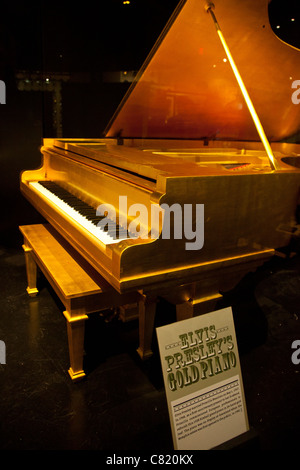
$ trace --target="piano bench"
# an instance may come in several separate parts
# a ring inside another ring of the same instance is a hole
[[[125,294],[120,294],[81,257],[76,250],[69,245],[63,237],[58,234],[50,224],[36,224],[19,227],[24,239],[23,247],[25,255],[28,287],[27,291],[30,296],[36,296],[38,292],[36,285],[38,266],[62,302],[65,308],[64,315],[67,321],[67,328],[70,362],[69,373],[73,382],[81,380],[85,375],[83,368],[84,340],[85,321],[91,313],[140,301],[140,294],[136,292]]]

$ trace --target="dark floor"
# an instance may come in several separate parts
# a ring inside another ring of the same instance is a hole
[[[135,351],[138,339],[138,325],[136,321],[124,324],[117,319],[107,324],[98,314],[90,317],[86,324],[86,367],[89,372],[87,379],[77,384],[72,383],[67,372],[69,366],[65,320],[62,314],[62,307],[45,281],[40,277],[40,295],[36,298],[29,298],[26,292],[26,277],[23,252],[21,248],[1,248],[0,253],[1,292],[0,306],[0,339],[6,343],[6,364],[0,365],[1,396],[0,407],[0,449],[6,450],[83,450],[167,452],[173,450],[168,414],[157,346],[154,338],[154,357],[142,364]],[[227,295],[219,306],[232,305],[234,313],[249,421],[258,438],[256,442],[261,450],[297,449],[300,437],[300,366],[292,363],[292,342],[300,338],[300,255],[287,259],[275,258],[256,272],[245,277],[236,290]],[[174,320],[174,312],[170,306],[161,301],[157,313],[157,326]]]

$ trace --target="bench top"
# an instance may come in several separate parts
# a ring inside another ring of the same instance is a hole
[[[68,298],[101,293],[108,290],[113,290],[109,283],[86,262],[66,241],[66,240],[57,233],[50,224],[36,224],[32,225],[20,226],[19,228],[24,237],[26,245],[33,250],[34,254],[41,269],[52,278],[65,297]]]

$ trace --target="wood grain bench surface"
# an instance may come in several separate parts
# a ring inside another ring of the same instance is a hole
[[[105,309],[117,307],[140,301],[140,294],[135,292],[120,294],[87,262],[78,253],[50,224],[36,224],[34,225],[20,226],[19,228],[24,238],[23,248],[25,253],[28,285],[27,291],[30,296],[36,296],[38,292],[36,287],[37,267],[39,267],[61,300],[65,307],[64,315],[67,321],[67,326],[70,361],[71,365],[69,373],[73,381],[77,381],[83,378],[85,374],[83,367],[84,325],[89,313],[97,312]]]
[[[103,292],[103,291],[114,289],[97,273],[93,269],[63,238],[59,236],[49,224],[37,224],[35,225],[20,226],[20,230],[27,242],[27,246],[31,248],[37,258],[38,264],[44,273],[49,275],[63,294],[66,299],[69,298]]]

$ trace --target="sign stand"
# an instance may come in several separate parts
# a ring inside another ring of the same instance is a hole
[[[259,450],[259,437],[254,429],[250,428],[250,430],[220,445],[213,448],[212,450],[248,450],[252,449]]]
[[[220,310],[157,328],[157,334],[169,413],[174,446],[174,450],[206,450],[214,448],[249,431],[249,427],[246,408],[237,343],[231,307]]]

